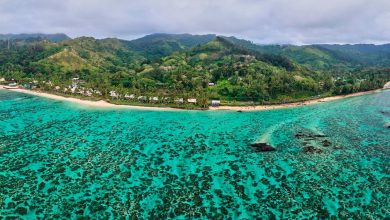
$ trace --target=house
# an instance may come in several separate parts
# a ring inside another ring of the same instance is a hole
[[[102,94],[99,90],[95,90],[94,93],[99,96],[102,96]]]
[[[159,100],[158,97],[149,97],[149,100],[152,101],[158,101]]]
[[[146,101],[147,99],[147,97],[145,96],[139,96],[137,99],[141,101]]]
[[[215,86],[215,83],[211,82],[210,83],[209,81],[208,86],[213,87],[211,86]]]
[[[84,95],[84,90],[82,89],[80,89],[77,93],[81,95]]]
[[[61,89],[61,87],[59,86],[55,86],[55,90],[57,90],[57,91]]]
[[[129,96],[129,94],[125,94],[124,98],[125,97],[127,99],[134,99],[135,97],[135,95],[134,94],[130,94]]]
[[[88,89],[85,93],[84,91],[84,95],[90,97],[91,97],[93,93],[89,90]]]
[[[110,97],[115,98],[119,98],[119,95],[114,91],[110,91],[110,93],[109,91]]]
[[[32,84],[30,83],[25,83],[21,86],[25,89],[32,89]]]
[[[72,81],[72,87],[77,87],[79,82],[79,78],[73,78]]]
[[[212,99],[211,104],[213,107],[217,107],[220,106],[220,100],[213,100]]]
[[[6,81],[5,78],[0,78],[0,82],[5,82]]]
[[[188,99],[187,102],[189,103],[196,104],[197,103],[197,99],[191,98],[193,99]]]
[[[9,83],[8,86],[4,86],[5,89],[18,89],[19,87],[17,83],[13,82],[14,83]]]
[[[390,82],[389,82],[385,84],[383,88],[386,89],[390,89]]]
[[[184,103],[184,102],[183,98],[177,98],[173,101],[175,101],[175,103],[180,103],[180,104]]]

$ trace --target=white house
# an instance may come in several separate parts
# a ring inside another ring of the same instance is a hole
[[[184,103],[184,102],[183,98],[176,98],[174,101],[177,103]]]
[[[94,93],[99,96],[102,96],[102,94],[99,90],[95,90]]]
[[[158,97],[150,97],[149,100],[152,101],[158,101],[159,100]]]
[[[119,98],[119,95],[114,91],[110,91],[110,93],[109,91],[110,97],[115,98]]]
[[[147,98],[146,96],[140,96],[136,99],[144,101],[148,99]]]
[[[129,94],[125,94],[124,98],[125,97],[127,99],[134,99],[135,97],[135,95],[134,94],[130,94],[129,96]]]
[[[72,81],[72,87],[77,87],[79,82],[79,78],[73,78]]]
[[[190,103],[196,104],[197,103],[197,99],[191,98],[193,99],[188,99],[187,102]]]
[[[390,82],[389,82],[384,85],[384,89],[390,89]]]
[[[220,104],[220,100],[213,100],[212,99],[211,104],[213,107],[218,107]]]
[[[213,87],[211,86],[215,86],[215,83],[211,82],[210,83],[209,81],[208,86]]]

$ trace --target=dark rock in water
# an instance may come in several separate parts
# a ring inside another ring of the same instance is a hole
[[[323,140],[322,143],[324,147],[326,147],[331,146],[331,142],[328,140]]]
[[[322,153],[322,150],[320,149],[318,149],[312,146],[307,146],[303,148],[303,151],[306,153]]]
[[[244,111],[240,110],[236,111],[239,112],[240,112],[240,113]]]
[[[326,137],[326,135],[321,134],[317,134],[313,136],[316,137],[320,137],[318,138]]]
[[[266,143],[253,143],[250,145],[256,149],[256,150],[261,152],[276,151],[276,149],[270,145],[269,145]]]
[[[306,136],[305,135],[301,133],[299,133],[295,134],[296,139],[297,138],[301,138]]]

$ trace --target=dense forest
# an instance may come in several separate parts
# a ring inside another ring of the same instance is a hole
[[[207,108],[210,104],[210,100],[220,100],[222,104],[236,105],[285,103],[339,94],[344,94],[381,88],[390,78],[390,45],[309,45],[305,46],[283,45],[258,45],[249,41],[228,37],[209,35],[184,35],[155,34],[131,41],[127,41],[113,38],[100,40],[89,37],[71,39],[65,35],[8,35],[2,35],[0,39],[0,77],[3,83],[15,82],[28,88],[32,88],[60,94],[90,99],[104,99],[114,103],[141,105],[159,105],[190,108]]]

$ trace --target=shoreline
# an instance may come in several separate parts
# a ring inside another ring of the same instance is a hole
[[[0,90],[5,90],[17,92],[32,95],[51,99],[55,100],[66,101],[70,102],[89,107],[100,108],[108,108],[127,109],[131,109],[152,110],[181,110],[169,107],[159,107],[145,106],[123,105],[119,105],[107,102],[108,101],[101,100],[97,101],[85,100],[72,97],[67,97],[38,91],[34,90],[20,89],[22,88],[12,89],[7,89],[2,85],[0,85]]]
[[[18,92],[26,94],[33,95],[56,100],[67,101],[78,104],[90,107],[101,108],[113,108],[130,109],[153,110],[176,111],[185,110],[187,109],[183,109],[168,107],[139,106],[131,105],[121,105],[110,103],[106,101],[102,100],[98,101],[84,100],[72,97],[66,97],[58,95],[37,91],[18,88],[16,89],[7,89],[2,85],[0,85],[0,89]],[[266,105],[244,106],[229,106],[209,107],[208,111],[240,111],[244,112],[251,111],[258,111],[280,109],[288,108],[297,107],[316,104],[338,100],[346,98],[371,94],[383,91],[383,89],[374,90],[343,95],[333,96],[315,99],[305,101],[288,103],[284,104]]]
[[[297,102],[293,102],[284,104],[266,105],[244,106],[230,106],[210,107],[209,111],[210,110],[222,110],[243,111],[259,111],[266,110],[283,109],[287,108],[300,107],[328,102],[347,98],[352,97],[361,96],[371,94],[378,93],[383,91],[383,89],[375,89],[377,90],[372,90],[368,91],[353,93],[345,95],[330,96],[328,97],[318,98],[310,100],[303,101]]]

